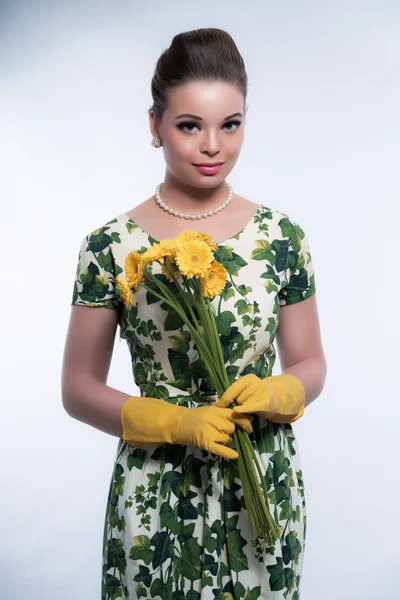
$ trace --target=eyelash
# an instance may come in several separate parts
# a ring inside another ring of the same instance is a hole
[[[194,126],[198,127],[197,123],[186,121],[188,122],[183,122],[177,125],[178,128],[182,130],[183,130],[183,127],[190,126],[194,125]],[[224,126],[235,124],[238,128],[241,124],[241,121],[240,121],[234,120],[236,121],[228,121]],[[230,133],[236,131],[237,127],[236,129],[228,132]]]

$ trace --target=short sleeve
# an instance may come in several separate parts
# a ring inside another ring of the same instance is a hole
[[[119,299],[115,291],[115,269],[114,260],[110,244],[112,241],[105,239],[104,230],[100,229],[84,237],[79,250],[77,267],[73,289],[73,293],[71,305],[78,305],[94,307],[104,307],[117,310],[118,311],[120,307]]]
[[[295,304],[308,298],[316,293],[314,266],[310,250],[309,241],[307,236],[302,228],[296,223],[292,222],[293,228],[291,228],[288,258],[287,280],[279,292],[279,300],[280,306],[285,306]]]

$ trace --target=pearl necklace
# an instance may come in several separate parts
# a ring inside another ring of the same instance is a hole
[[[229,190],[229,194],[228,198],[222,205],[211,211],[200,214],[189,214],[181,213],[167,206],[161,199],[159,191],[162,184],[158,185],[155,191],[156,200],[159,206],[172,215],[187,219],[200,219],[212,216],[218,213],[225,208],[231,202],[233,193],[233,189],[231,184],[227,183]]]

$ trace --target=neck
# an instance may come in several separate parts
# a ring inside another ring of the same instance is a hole
[[[170,207],[180,212],[189,213],[201,213],[213,210],[219,206],[228,199],[229,193],[229,188],[225,181],[222,182],[216,186],[205,188],[194,187],[173,177],[172,175],[167,173],[159,191],[161,199]]]

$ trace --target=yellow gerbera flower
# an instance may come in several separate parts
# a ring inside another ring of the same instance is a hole
[[[131,288],[134,289],[136,288],[142,279],[143,274],[145,265],[141,255],[135,250],[132,250],[128,255],[125,260],[125,270],[127,279]]]
[[[223,265],[219,261],[214,261],[211,265],[209,269],[206,273],[201,279],[202,287],[202,293],[204,297],[211,298],[215,296],[220,294],[224,288],[226,284],[227,275],[227,271]]]
[[[145,264],[155,261],[159,261],[162,265],[164,262],[164,258],[171,255],[175,247],[174,242],[169,239],[164,239],[159,242],[155,243],[145,252],[141,256]]]
[[[214,258],[210,248],[205,242],[195,239],[192,240],[177,246],[176,257],[176,262],[181,273],[189,278],[201,276],[202,277],[207,272]]]
[[[200,232],[198,232],[198,237],[196,238],[207,243],[212,251],[216,251],[218,247],[216,243],[213,241],[213,237],[210,235],[206,233]]]
[[[166,277],[170,281],[174,281],[169,271],[171,271],[176,278],[179,278],[181,274],[178,267],[176,263],[176,247],[173,252],[170,256],[165,256],[165,262],[162,266],[162,271]]]
[[[189,241],[195,240],[196,239],[204,242],[209,246],[212,251],[217,251],[217,244],[213,240],[212,236],[208,234],[202,232],[198,232],[193,230],[186,230],[177,235],[173,241],[177,248]]]
[[[174,243],[176,247],[178,247],[185,243],[189,241],[191,241],[196,238],[197,234],[197,232],[192,230],[184,230],[184,231],[177,235],[173,240]]]
[[[133,293],[130,286],[129,281],[123,277],[119,276],[115,278],[123,297],[124,303],[127,306],[136,306],[136,304]]]

